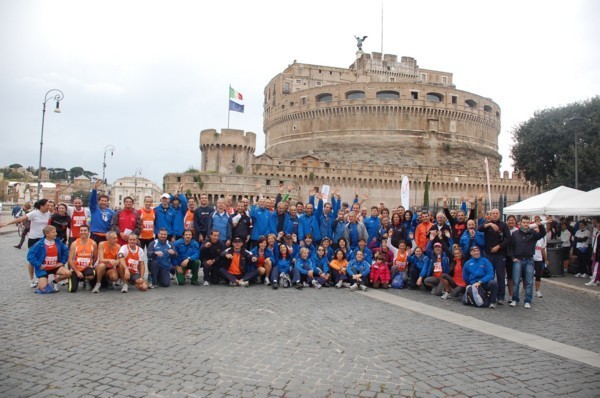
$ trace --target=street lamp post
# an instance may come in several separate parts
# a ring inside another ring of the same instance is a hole
[[[577,131],[574,131],[574,163],[575,185],[575,189],[578,189],[578,138]],[[563,120],[563,125],[565,126],[569,123],[575,121],[585,121],[590,120],[585,118],[578,115],[575,115],[570,117]]]
[[[138,203],[140,202],[137,197],[137,180],[138,174],[140,177],[142,173],[142,169],[137,167],[134,173],[134,200]]]
[[[105,175],[106,165],[107,167],[106,160],[106,156],[109,151],[111,155],[111,159],[114,156],[115,146],[108,144],[105,148],[103,162],[103,168],[102,181],[105,185],[106,183]]]
[[[45,118],[46,108],[46,103],[52,99],[56,101],[56,106],[54,110],[55,113],[59,113],[61,112],[59,104],[64,97],[63,91],[56,89],[51,89],[46,93],[43,104],[42,117],[41,135],[40,144],[39,159],[38,170],[37,193],[37,200],[41,199],[40,198],[41,188],[41,171],[43,143],[44,129]]]

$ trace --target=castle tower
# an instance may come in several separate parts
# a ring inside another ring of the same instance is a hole
[[[265,151],[269,156],[293,160],[308,153],[327,161],[345,160],[413,167],[418,166],[481,170],[484,157],[488,158],[491,170],[498,170],[501,157],[498,152],[498,136],[500,132],[500,107],[490,99],[476,94],[456,89],[451,73],[420,68],[414,58],[378,53],[362,53],[349,68],[294,63],[272,79],[265,89],[264,113]]]
[[[207,129],[200,132],[201,168],[201,172],[212,172],[220,174],[249,174],[251,171],[253,158],[256,145],[256,134],[252,132],[244,132],[243,130],[231,129],[222,129],[220,134],[214,129]]]

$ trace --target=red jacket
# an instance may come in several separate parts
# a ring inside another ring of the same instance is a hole
[[[141,218],[137,211],[133,210],[128,210],[124,209],[115,213],[111,221],[111,230],[119,234],[129,230],[128,234],[134,233],[139,236],[141,229]],[[123,245],[128,243],[121,239],[120,235],[118,235],[118,240],[119,244]]]
[[[389,283],[391,279],[390,271],[388,267],[385,263],[381,262],[376,262],[371,266],[370,273],[370,279],[372,283],[378,280],[383,283]]]

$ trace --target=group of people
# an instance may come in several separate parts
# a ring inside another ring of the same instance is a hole
[[[230,198],[219,198],[214,206],[209,205],[207,195],[201,195],[199,203],[181,193],[182,185],[172,194],[163,194],[159,205],[154,207],[152,197],[146,197],[142,208],[135,209],[133,197],[125,197],[122,209],[114,210],[109,207],[109,197],[98,193],[102,183],[98,180],[91,191],[89,208],[84,208],[81,199],[75,198],[72,205],[59,204],[43,199],[35,203],[34,210],[7,223],[29,221],[28,257],[31,285],[39,293],[57,292],[62,281],[72,293],[83,283],[95,293],[119,283],[124,294],[130,284],[141,290],[185,284],[189,277],[191,285],[200,285],[199,271],[202,267],[204,286],[226,282],[231,286],[268,285],[275,289],[281,288],[330,287],[365,290],[369,287],[422,289],[446,299],[464,296],[469,287],[481,291],[492,309],[508,301],[511,307],[520,304],[521,279],[525,287],[524,308],[531,308],[534,295],[542,298],[540,287],[542,270],[547,262],[546,240],[557,231],[552,219],[521,217],[518,226],[513,216],[502,222],[498,208],[483,214],[483,196],[470,200],[470,212],[464,200],[461,209],[450,210],[444,197],[443,210],[437,214],[398,207],[390,209],[382,203],[369,209],[361,206],[367,198],[356,195],[351,204],[343,202],[337,190],[328,198],[313,190],[309,194],[308,202],[291,202],[282,185],[276,198],[265,198],[258,193],[252,203],[245,197],[233,206]],[[588,237],[595,256],[597,233],[595,229]]]

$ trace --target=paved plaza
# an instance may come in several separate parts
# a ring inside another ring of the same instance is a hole
[[[427,293],[404,290],[355,292],[333,289],[278,289],[255,285],[249,288],[174,286],[144,292],[108,290],[96,295],[84,290],[70,295],[64,288],[57,295],[37,295],[27,286],[26,251],[14,249],[18,236],[13,232],[0,234],[0,271],[4,277],[0,289],[0,397],[219,397],[223,396],[244,397],[337,397],[350,396],[373,397],[534,397],[558,396],[579,397],[600,396],[600,323],[598,290],[573,289],[560,283],[542,282],[543,299],[534,299],[532,310],[500,306],[495,310],[466,307],[456,301],[444,301]]]

